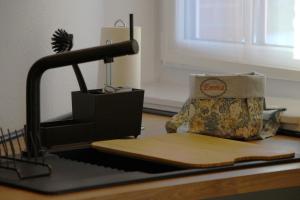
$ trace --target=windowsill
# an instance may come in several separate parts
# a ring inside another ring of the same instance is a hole
[[[245,63],[238,61],[222,60],[222,59],[206,57],[201,57],[201,61],[194,58],[182,55],[174,55],[169,53],[168,57],[164,58],[164,62],[163,67],[170,69],[185,71],[192,71],[190,70],[196,71],[200,70],[206,73],[232,73],[241,72],[239,73],[246,72],[257,72],[266,75],[269,79],[280,80],[295,81],[300,82],[300,69],[295,67],[288,67],[272,65],[273,66],[267,65],[260,65],[254,62],[252,63]]]
[[[189,88],[185,86],[180,86],[168,83],[162,82],[157,82],[155,83],[151,83],[143,84],[143,89],[145,89],[145,95],[144,106],[148,108],[160,109],[169,111],[178,112],[184,103],[187,99],[189,95]],[[267,107],[279,107],[288,108],[284,115],[300,116],[300,108],[299,103],[300,103],[298,99],[287,98],[283,97],[266,97]]]
[[[188,89],[183,86],[178,86],[173,84],[157,82],[158,83],[153,83],[143,84],[143,89],[145,89],[145,94],[144,107],[145,107],[164,110],[178,112],[187,98],[189,93]]]

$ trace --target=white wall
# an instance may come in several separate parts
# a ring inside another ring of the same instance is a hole
[[[157,74],[156,72],[157,68],[160,64],[160,60],[159,58],[160,54],[159,41],[157,40],[159,37],[159,22],[158,24],[159,16],[158,8],[159,6],[159,0],[103,0],[104,13],[104,26],[113,26],[116,20],[121,19],[128,24],[129,13],[133,13],[135,17],[135,25],[142,27],[141,61],[142,73],[142,82],[145,83],[154,81]]]
[[[51,49],[50,40],[52,33],[58,28],[64,28],[69,32],[74,34],[74,45],[73,49],[76,49],[98,45],[100,41],[100,28],[102,25],[103,13],[102,0],[90,0],[86,1],[82,0],[25,0],[27,1],[17,0],[12,1],[6,0],[0,0],[0,125],[4,128],[18,129],[24,125],[26,117],[26,101],[25,97],[26,89],[26,80],[27,74],[32,64],[38,59],[42,57],[53,53]],[[71,111],[71,104],[70,91],[78,89],[77,83],[71,67],[51,70],[42,78],[41,93],[41,104],[42,109],[41,116],[43,120],[51,118],[67,113]],[[97,88],[97,79],[98,63],[91,63],[81,67],[89,88]]]

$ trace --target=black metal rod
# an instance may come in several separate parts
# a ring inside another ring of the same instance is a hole
[[[20,137],[18,134],[17,130],[15,130],[15,133],[17,141],[19,152],[21,156],[22,159],[22,149],[19,137]]]
[[[134,23],[133,14],[130,14],[130,40],[133,40],[134,38]]]
[[[76,76],[78,84],[79,84],[80,90],[83,93],[87,93],[88,91],[86,84],[80,69],[78,65],[77,64],[73,64],[72,66]]]
[[[137,40],[130,40],[128,41],[122,42],[109,45],[101,46],[74,51],[67,52],[44,57],[37,61],[31,68],[28,74],[27,81],[26,95],[27,107],[27,131],[26,129],[27,137],[27,151],[31,152],[32,155],[35,155],[39,153],[41,147],[36,148],[32,143],[39,144],[40,136],[40,86],[41,78],[45,71],[55,68],[64,67],[70,65],[89,62],[100,60],[102,60],[108,57],[117,57],[136,54],[139,50],[139,46]]]
[[[29,137],[29,135],[27,133],[27,127],[28,126],[24,125],[24,127],[23,131],[24,129],[23,136],[26,149],[26,151],[22,152],[22,156],[23,155],[29,158],[30,160],[31,156],[31,151],[28,151],[29,147],[28,141]]]
[[[12,138],[10,130],[8,128],[7,132],[8,136],[8,141],[10,142],[8,142],[10,146],[11,152],[13,157],[15,157],[15,153],[16,155],[14,145],[12,140],[14,139]]]
[[[14,145],[12,139],[13,141],[10,130],[8,129],[7,131],[9,143],[12,155],[13,160],[13,164],[16,169],[16,155]]]
[[[8,156],[8,149],[6,143],[5,137],[3,131],[2,127],[1,129],[0,127],[1,137],[1,143],[3,147],[4,153],[5,151],[5,156],[9,157]]]

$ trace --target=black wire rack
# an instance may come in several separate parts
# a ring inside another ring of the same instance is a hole
[[[5,133],[1,127],[0,129],[0,170],[8,170],[14,172],[19,179],[27,179],[48,176],[51,174],[51,166],[45,162],[45,155],[40,156],[34,155],[30,156],[30,157],[24,154],[26,145],[25,134],[24,128],[20,131],[16,131],[16,130],[12,132],[8,129]]]

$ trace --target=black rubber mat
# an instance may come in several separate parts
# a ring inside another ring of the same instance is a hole
[[[162,179],[166,178],[199,174],[230,170],[253,167],[295,162],[299,162],[300,158],[298,155],[292,159],[286,159],[271,161],[265,161],[247,162],[239,163],[233,166],[199,169],[181,169],[170,166],[162,165],[155,163],[111,155],[98,152],[92,149],[84,149],[82,150],[78,150],[58,153],[57,155],[50,155],[46,158],[46,162],[52,166],[52,172],[51,176],[31,179],[20,180],[15,173],[4,169],[0,169],[0,183],[6,185],[29,190],[41,193],[53,194],[76,191],[87,189],[106,187],[114,185],[126,184],[134,182]]]

